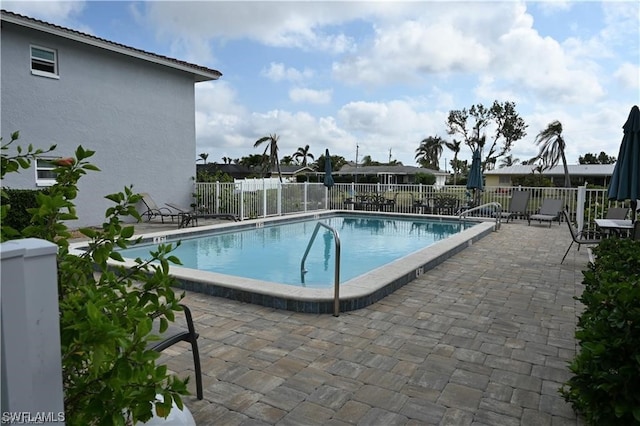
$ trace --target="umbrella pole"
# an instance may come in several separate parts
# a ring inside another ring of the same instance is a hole
[[[632,223],[635,223],[636,219],[637,200],[631,200],[631,204],[630,202],[631,208],[631,219]]]

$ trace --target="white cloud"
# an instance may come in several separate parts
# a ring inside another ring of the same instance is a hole
[[[320,29],[323,25],[343,22],[351,18],[339,12],[351,9],[338,2],[233,2],[229,1],[191,2],[157,1],[145,3],[148,22],[156,27],[159,35],[168,38],[184,37],[188,40],[193,40],[189,35],[211,39],[215,38],[226,40],[248,38],[270,46],[319,50],[337,53],[347,51],[352,48],[353,40],[341,33],[325,34]]]
[[[85,1],[78,0],[76,1],[28,1],[20,0],[16,1],[8,0],[2,0],[2,9],[8,10],[23,15],[48,21],[49,20],[55,21],[63,25],[70,22],[72,18],[80,14],[85,6]],[[80,30],[77,26],[73,28]]]
[[[640,90],[640,65],[628,63],[623,63],[615,72],[613,75],[625,89]]]
[[[269,68],[261,70],[261,74],[266,77],[275,82],[284,81],[298,82],[312,78],[314,74],[312,70],[307,68],[301,71],[293,67],[288,68],[282,63],[277,63],[271,62]]]
[[[304,88],[292,88],[289,92],[289,97],[292,101],[297,102],[305,102],[315,104],[326,104],[331,101],[332,91],[330,90],[315,90]]]

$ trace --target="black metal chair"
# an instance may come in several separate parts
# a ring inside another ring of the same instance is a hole
[[[584,231],[579,231],[573,226],[568,214],[566,210],[563,210],[562,213],[567,224],[570,230],[572,238],[571,244],[566,251],[561,261],[561,265],[563,263],[572,246],[574,242],[578,245],[578,251],[581,245],[597,245],[601,240],[599,233],[592,231],[588,233]]]
[[[197,340],[199,336],[195,329],[191,313],[187,306],[180,304],[184,312],[187,325],[186,329],[170,323],[166,331],[162,333],[159,332],[159,324],[154,321],[154,328],[151,333],[159,336],[161,340],[151,342],[147,347],[148,349],[160,352],[168,348],[181,341],[189,342],[191,344],[193,356],[196,382],[196,393],[199,400],[203,400],[203,391],[201,367]]]

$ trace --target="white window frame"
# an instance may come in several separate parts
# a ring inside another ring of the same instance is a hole
[[[58,55],[56,50],[36,45],[30,45],[30,63],[31,71],[32,75],[34,75],[51,78],[59,79],[58,66]],[[53,61],[35,56],[34,55],[34,49],[36,49],[53,54]],[[44,71],[42,70],[34,69],[34,62],[38,62],[42,64],[47,65],[53,66],[53,72]]]
[[[508,175],[499,175],[499,185],[502,186],[511,186],[512,182],[512,176]]]
[[[52,170],[58,167],[53,164],[54,158],[36,158],[35,161],[36,186],[43,187],[53,186],[56,182],[56,176],[46,176],[52,174]]]

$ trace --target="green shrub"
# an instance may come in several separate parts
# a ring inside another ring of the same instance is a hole
[[[136,259],[132,267],[114,266],[110,260],[123,261],[118,249],[137,243],[130,240],[134,232],[133,226],[125,225],[120,218],[130,216],[141,220],[134,206],[142,198],[128,187],[122,192],[105,196],[115,205],[107,209],[102,229],[80,228],[81,233],[89,238],[88,247],[82,254],[71,254],[69,250],[70,233],[65,223],[77,219],[74,202],[78,191],[77,181],[89,171],[98,171],[87,159],[95,153],[78,146],[74,157],[56,160],[56,184],[49,188],[48,193],[37,192],[36,207],[27,209],[30,216],[29,225],[23,228],[12,228],[3,221],[11,212],[6,191],[2,190],[1,241],[27,237],[42,238],[57,244],[58,298],[65,419],[67,425],[123,425],[151,419],[157,394],[161,394],[165,400],[155,404],[155,412],[162,417],[168,416],[173,402],[182,409],[181,395],[187,394],[186,381],[170,376],[165,365],[155,365],[159,353],[147,349],[148,343],[156,338],[151,333],[153,320],[160,321],[160,332],[165,330],[179,308],[180,297],[173,292],[174,279],[169,274],[169,263],[179,264],[179,260],[171,255],[172,245],[160,245],[146,260]],[[31,161],[45,151],[30,148],[24,151],[17,147],[17,155],[10,156],[5,153],[18,136],[15,132],[10,143],[2,144],[2,175],[30,167]]]
[[[435,184],[436,180],[436,176],[434,174],[428,173],[416,173],[414,178],[416,184],[432,185]]]
[[[627,239],[610,238],[602,241],[594,250],[596,260],[583,272],[585,289],[579,298],[585,308],[579,319],[576,334],[580,347],[578,353],[570,365],[570,369],[575,375],[565,383],[561,391],[566,400],[572,403],[575,410],[583,414],[588,423],[594,425],[628,425],[640,423],[640,242]]]
[[[22,229],[26,227],[30,224],[31,216],[28,212],[28,209],[37,207],[37,194],[40,192],[47,193],[49,189],[35,190],[27,190],[6,188],[5,191],[6,197],[5,201],[10,208],[6,218],[4,218],[5,224],[15,229]]]

